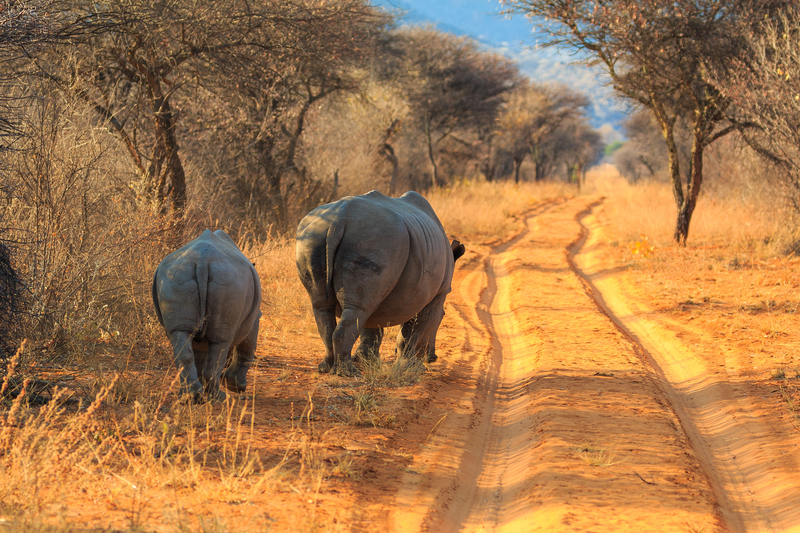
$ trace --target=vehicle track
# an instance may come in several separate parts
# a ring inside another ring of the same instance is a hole
[[[597,199],[578,198],[541,206],[527,217],[525,227],[513,240],[493,248],[472,249],[460,264],[439,337],[440,352],[445,360],[436,399],[442,414],[418,457],[404,477],[391,520],[395,531],[552,531],[652,531],[721,530],[730,521],[725,505],[720,513],[714,485],[673,407],[662,381],[627,333],[598,308],[582,277],[571,265],[567,248],[580,239],[582,229],[575,218]]]

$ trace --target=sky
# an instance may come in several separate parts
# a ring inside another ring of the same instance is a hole
[[[400,10],[401,23],[418,24],[433,24],[440,30],[459,35],[466,35],[475,39],[488,49],[502,54],[516,61],[522,73],[537,82],[561,82],[587,95],[591,101],[589,116],[591,124],[601,132],[605,142],[609,143],[624,137],[619,123],[625,116],[625,106],[614,94],[608,83],[608,79],[601,70],[573,64],[573,59],[568,52],[551,49],[536,49],[536,37],[533,32],[534,24],[518,14],[511,17],[500,15],[501,6],[497,0],[373,0],[374,4],[390,10]]]

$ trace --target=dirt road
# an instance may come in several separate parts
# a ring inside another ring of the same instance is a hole
[[[602,198],[583,197],[544,203],[527,216],[524,230],[511,241],[469,251],[460,263],[438,342],[440,353],[447,355],[436,395],[442,413],[414,462],[405,472],[389,518],[394,531],[800,531],[800,485],[797,432],[772,421],[751,400],[750,389],[739,382],[738,358],[703,330],[693,330],[652,313],[625,278],[624,270],[607,264],[598,250],[606,238],[594,213],[602,208]]]

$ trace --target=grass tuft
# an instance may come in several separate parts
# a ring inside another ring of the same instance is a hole
[[[578,456],[587,464],[591,466],[608,467],[623,462],[622,460],[617,458],[615,454],[607,451],[603,448],[587,445],[574,448],[574,450]]]

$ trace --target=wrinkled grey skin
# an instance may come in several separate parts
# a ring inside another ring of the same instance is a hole
[[[377,358],[384,327],[403,324],[397,339],[397,354],[425,356],[428,362],[436,361],[435,346],[436,333],[444,315],[445,297],[450,292],[455,260],[464,253],[464,246],[454,240],[451,246],[439,220],[427,200],[415,192],[408,192],[399,198],[390,198],[376,191],[364,195],[344,198],[311,211],[299,224],[296,237],[296,260],[299,276],[310,297],[318,329],[326,349],[325,359],[319,365],[319,371],[349,376],[358,374],[351,352],[357,338],[362,338],[354,359]]]
[[[261,294],[260,280],[254,267],[225,232],[205,230],[201,235],[165,258],[158,267],[154,275],[152,293],[155,310],[173,347],[175,363],[179,371],[182,394],[191,394],[194,401],[223,399],[226,395],[220,388],[220,380],[224,377],[227,388],[235,392],[243,392],[247,384],[246,375],[253,360],[258,338]]]

